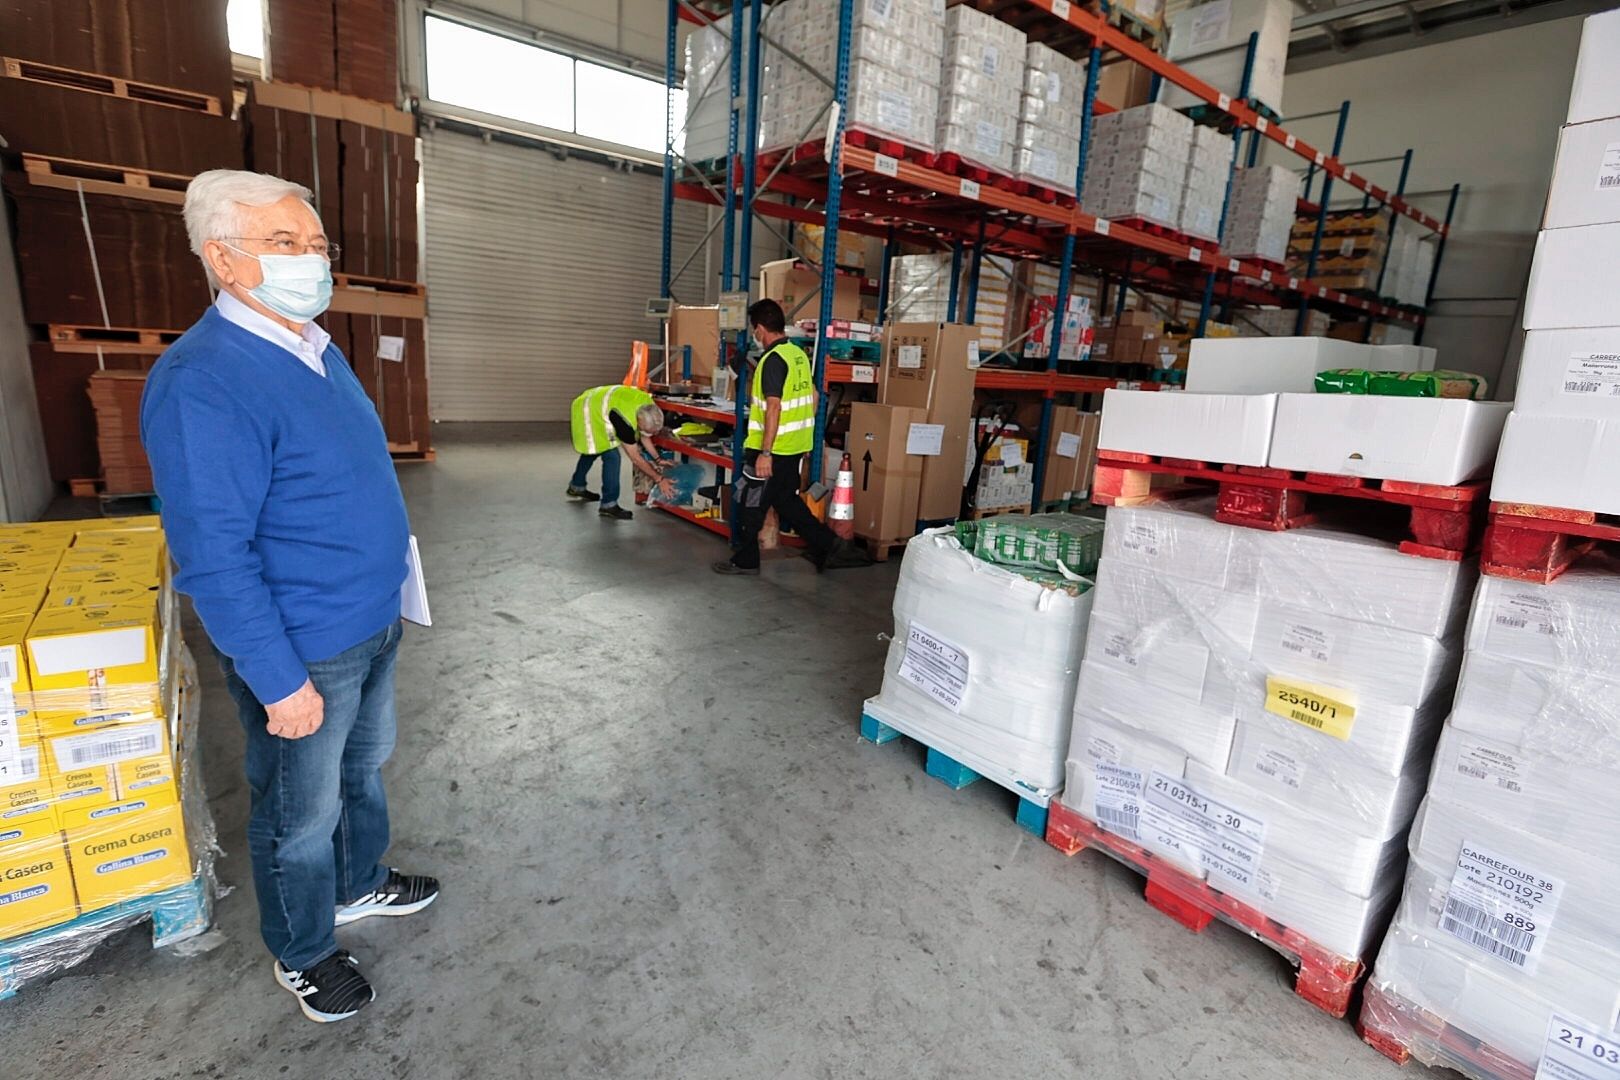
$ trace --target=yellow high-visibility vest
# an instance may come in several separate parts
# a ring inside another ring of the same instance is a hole
[[[619,446],[619,441],[609,416],[613,412],[639,431],[636,419],[639,408],[655,403],[651,394],[631,386],[611,385],[587,390],[573,400],[571,407],[571,431],[574,448],[579,454],[600,454]]]
[[[766,404],[762,386],[762,374],[766,359],[775,354],[786,362],[788,370],[782,393],[778,427],[772,449],[773,454],[788,455],[807,453],[813,448],[816,407],[811,360],[799,346],[785,339],[767,350],[756,367],[752,383],[746,448],[758,450],[763,448]]]

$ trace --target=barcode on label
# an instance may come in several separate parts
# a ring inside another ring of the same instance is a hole
[[[1096,808],[1099,823],[1107,830],[1134,840],[1139,834],[1139,814],[1134,810],[1126,811],[1099,804]]]
[[[1587,381],[1566,381],[1563,392],[1588,394],[1597,392],[1602,388],[1599,383]]]
[[[1456,769],[1460,774],[1481,780],[1487,779],[1488,775],[1485,770],[1472,767],[1467,765],[1459,764]]]
[[[1607,188],[1620,187],[1620,175],[1605,175],[1600,178],[1599,183],[1599,188]]]
[[[1513,629],[1525,629],[1529,625],[1526,619],[1501,615],[1497,615],[1495,621],[1497,625]]]
[[[1448,896],[1441,920],[1441,929],[1481,949],[1522,968],[1525,967],[1535,940],[1534,934],[1510,926],[1493,914],[1453,896]]]
[[[58,764],[65,769],[83,768],[157,754],[162,748],[161,726],[154,723],[131,729],[63,738],[55,741]]]

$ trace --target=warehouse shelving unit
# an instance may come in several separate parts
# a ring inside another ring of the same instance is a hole
[[[1040,36],[1077,33],[1090,43],[1074,200],[1012,182],[967,179],[934,160],[875,134],[845,129],[854,0],[836,0],[839,20],[835,70],[817,73],[829,89],[829,101],[793,147],[763,155],[758,146],[761,52],[770,39],[768,9],[762,0],[730,0],[727,36],[746,28],[747,76],[734,38],[730,46],[728,151],[723,161],[690,163],[674,149],[679,125],[670,93],[665,152],[662,289],[670,295],[673,202],[679,198],[722,208],[721,289],[747,288],[753,225],[757,220],[809,264],[772,221],[822,225],[822,253],[836,252],[840,230],[884,238],[884,263],[878,285],[880,319],[888,303],[890,261],[902,239],[952,251],[951,307],[965,272],[968,286],[961,322],[974,322],[977,276],[986,254],[1055,261],[1060,269],[1054,312],[1066,311],[1074,269],[1083,266],[1113,288],[1121,309],[1128,289],[1200,302],[1200,334],[1217,304],[1297,306],[1301,327],[1311,306],[1355,318],[1410,324],[1420,336],[1426,312],[1332,289],[1312,279],[1335,184],[1340,184],[1439,237],[1427,295],[1431,297],[1458,192],[1454,185],[1444,221],[1416,207],[1404,194],[1412,152],[1404,154],[1400,184],[1386,189],[1340,159],[1350,104],[1341,107],[1331,152],[1306,142],[1247,100],[1247,80],[1235,98],[1204,82],[1110,22],[1108,14],[1064,0],[979,0],[975,4]],[[1202,111],[1232,133],[1233,152],[1226,197],[1247,137],[1250,165],[1268,141],[1306,163],[1303,210],[1318,217],[1307,274],[1224,255],[1215,247],[1097,217],[1084,210],[1084,176],[1094,114],[1112,110],[1096,97],[1103,56],[1110,52],[1149,69],[1157,86],[1170,81],[1204,102]],[[1041,394],[1044,404],[1034,455],[1037,492],[1057,393],[1097,393],[1110,388],[1159,389],[1157,384],[1064,374],[1058,370],[1061,340],[1050,342],[1045,372],[982,367],[976,380],[979,388]],[[679,21],[705,26],[722,17],[687,0],[669,0],[666,87],[674,91]],[[851,377],[850,365],[830,364],[823,335],[813,356],[818,386],[827,387]],[[818,326],[831,321],[836,266],[822,261]],[[733,470],[741,467],[747,387],[740,379],[734,418]],[[821,476],[826,394],[818,408],[811,479]],[[746,347],[745,332],[722,338],[722,364]],[[1317,202],[1308,200],[1316,176],[1322,177]]]

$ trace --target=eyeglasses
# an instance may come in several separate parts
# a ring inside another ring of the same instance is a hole
[[[293,256],[309,253],[321,255],[329,262],[337,262],[341,255],[341,245],[323,240],[318,240],[304,245],[290,238],[240,237],[227,237],[222,239],[241,241],[246,240],[270,245],[275,254]]]

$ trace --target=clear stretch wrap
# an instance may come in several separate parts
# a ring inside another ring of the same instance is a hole
[[[1280,264],[1286,264],[1290,237],[1296,214],[1299,178],[1281,165],[1238,169],[1234,178],[1222,244],[1222,254],[1237,258],[1257,258]]]
[[[944,52],[945,9],[942,0],[856,0],[852,24],[846,128],[871,132],[925,150],[934,150],[940,102],[941,59]],[[766,47],[762,89],[760,146],[767,151],[823,137],[831,91],[821,77],[836,70],[838,7],[813,0],[786,0],[773,6],[768,29],[775,43]]]
[[[1005,175],[1012,172],[1024,77],[1026,34],[1011,25],[966,5],[951,7],[946,16],[946,36],[942,70],[937,146],[942,153],[955,153],[964,160]]]
[[[731,96],[729,91],[731,34],[730,17],[726,15],[718,18],[712,23],[693,29],[687,36],[685,62],[685,88],[687,93],[684,156],[693,161],[703,161],[724,157],[728,147]],[[745,35],[741,43],[740,72],[745,83],[748,68],[750,43]],[[739,131],[739,147],[745,135]]]
[[[1086,165],[1084,199],[1088,211],[1109,219],[1142,219],[1173,229],[1178,227],[1193,137],[1193,123],[1187,117],[1162,105],[1148,104],[1095,117]]]
[[[1202,501],[1109,510],[1088,638],[1077,688],[1064,805],[1172,862],[1340,955],[1360,956],[1395,900],[1405,859],[1404,839],[1424,790],[1429,760],[1457,674],[1463,625],[1476,573],[1472,565],[1404,556],[1391,544],[1320,527],[1274,533],[1223,525],[1212,518],[1212,502]],[[1245,823],[1232,836],[1225,820]]]
[[[0,526],[0,766],[0,996],[78,963],[109,935],[149,917],[158,946],[206,931],[217,887],[213,874],[215,835],[196,765],[196,668],[181,640],[178,602],[167,582],[167,552],[154,517],[105,522]]]
[[[1233,147],[1231,138],[1211,127],[1197,126],[1192,129],[1185,183],[1179,218],[1179,231],[1194,237],[1214,242],[1219,240],[1223,205],[1225,201],[1228,176],[1232,163]]]
[[[890,261],[890,310],[887,321],[908,322],[950,322],[951,256],[948,252],[894,256]]]
[[[868,714],[1040,803],[1061,787],[1074,698],[1074,685],[1091,609],[1091,595],[1047,587],[980,559],[963,548],[949,528],[926,531],[908,545],[894,599],[895,626],[880,694],[865,703]]]
[[[1079,137],[1084,110],[1086,63],[1069,58],[1045,45],[1031,41],[1027,46],[1024,79],[1020,100],[1013,170],[1017,178],[1073,194],[1078,161]]]
[[[1620,1039],[1620,803],[1620,589],[1620,559],[1596,553],[1549,585],[1483,577],[1476,592],[1466,635],[1467,651],[1454,707],[1437,750],[1427,796],[1411,835],[1412,863],[1394,926],[1380,951],[1363,1019],[1372,1030],[1385,1034],[1428,1063],[1479,1068],[1458,1046],[1482,1045],[1507,1064],[1495,1076],[1529,1075],[1548,1051],[1548,1027],[1554,1015],[1597,1038]]]

